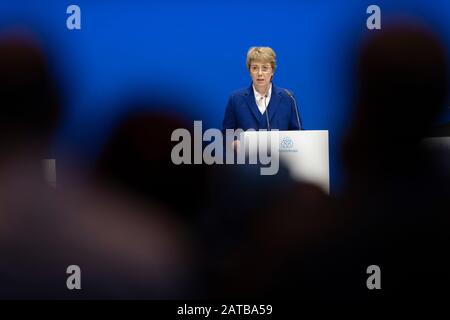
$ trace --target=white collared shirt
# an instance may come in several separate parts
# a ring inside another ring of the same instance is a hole
[[[266,107],[267,106],[268,106],[270,101],[272,89],[272,84],[270,84],[266,97],[264,98],[263,94],[262,96],[255,88],[252,84],[255,97],[256,103],[261,114],[264,114]],[[265,102],[264,100],[265,98]]]

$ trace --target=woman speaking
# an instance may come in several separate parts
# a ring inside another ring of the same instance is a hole
[[[274,129],[283,130],[298,130],[302,129],[301,121],[294,97],[288,90],[279,87],[272,83],[276,66],[276,53],[269,47],[253,47],[248,50],[246,64],[252,80],[252,84],[247,88],[241,89],[234,92],[229,97],[223,122],[223,132],[227,129],[239,129],[270,130]]]

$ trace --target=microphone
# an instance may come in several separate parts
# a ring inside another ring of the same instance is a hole
[[[268,114],[268,109],[267,102],[266,97],[267,99],[267,92],[264,96],[265,113],[266,115],[267,125],[268,131],[271,131],[270,126]]]
[[[301,123],[301,118],[298,111],[296,101],[293,95],[289,90],[285,89],[284,90],[287,94],[294,102],[294,106],[297,119],[299,127],[299,130],[303,130],[302,121]]]

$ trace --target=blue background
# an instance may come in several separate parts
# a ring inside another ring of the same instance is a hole
[[[352,66],[358,41],[370,31],[366,29],[367,8],[371,3],[381,6],[382,25],[400,16],[405,20],[413,17],[430,25],[438,31],[446,43],[450,44],[450,0],[418,1],[285,1],[188,1],[96,1],[92,0],[62,1],[0,1],[0,29],[13,25],[25,25],[32,29],[44,40],[65,90],[67,111],[57,139],[57,144],[78,146],[80,151],[93,158],[124,107],[123,101],[130,97],[155,93],[189,101],[185,109],[177,111],[204,122],[204,127],[220,127],[227,98],[231,91],[250,85],[250,78],[245,66],[246,52],[250,46],[271,46],[277,53],[277,69],[274,82],[280,86],[288,88],[296,94],[306,129],[328,129],[330,134],[331,190],[336,192],[344,179],[338,150],[352,114]],[[80,5],[82,30],[71,31],[66,28],[66,8],[71,4]],[[450,110],[448,106],[440,121],[450,121]]]

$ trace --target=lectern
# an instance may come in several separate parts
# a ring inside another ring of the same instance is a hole
[[[330,191],[329,164],[329,147],[328,130],[304,130],[300,131],[247,131],[242,133],[240,137],[241,143],[247,154],[254,154],[258,152],[261,145],[265,145],[266,141],[276,141],[277,145],[274,150],[279,151],[275,156],[279,156],[280,161],[289,171],[292,177],[297,180],[314,184],[322,188],[328,195]]]

